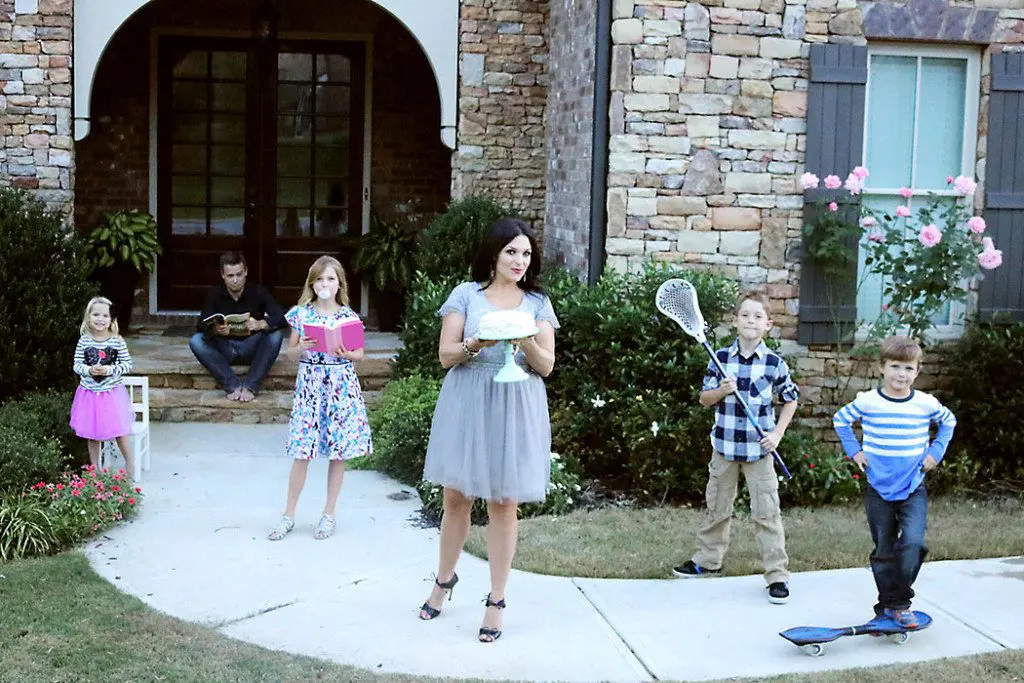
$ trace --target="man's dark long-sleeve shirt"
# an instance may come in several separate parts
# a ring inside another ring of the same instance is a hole
[[[282,308],[264,286],[247,282],[237,302],[229,293],[223,282],[213,286],[208,293],[198,323],[198,330],[204,332],[212,332],[212,327],[202,325],[202,320],[217,313],[226,315],[242,313],[249,313],[252,318],[258,320],[266,320],[270,331],[288,327]]]

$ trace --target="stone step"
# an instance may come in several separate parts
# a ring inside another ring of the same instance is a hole
[[[150,388],[150,417],[151,421],[174,422],[227,422],[253,424],[258,423],[288,423],[292,406],[293,390],[263,390],[253,401],[245,403],[228,400],[220,389],[203,390],[191,389]],[[380,395],[380,390],[369,390],[362,392],[368,407],[372,407]]]

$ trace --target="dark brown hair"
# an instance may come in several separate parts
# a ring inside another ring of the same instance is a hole
[[[219,261],[219,267],[221,271],[228,266],[242,265],[247,266],[246,260],[243,254],[237,251],[229,251],[221,254]]]
[[[497,220],[482,240],[476,252],[471,272],[472,279],[486,287],[492,283],[494,269],[501,251],[512,241],[519,236],[525,236],[529,240],[531,253],[530,263],[523,278],[517,283],[520,288],[528,292],[544,293],[539,283],[541,256],[537,240],[532,230],[523,219],[508,217]]]

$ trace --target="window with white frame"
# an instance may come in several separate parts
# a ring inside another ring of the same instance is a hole
[[[907,203],[913,214],[929,201],[929,194],[954,199],[955,194],[946,182],[946,177],[962,175],[973,177],[976,142],[980,80],[980,53],[976,49],[941,46],[869,46],[863,164],[870,170],[863,193],[863,205],[893,215],[898,205]],[[884,303],[882,277],[870,275],[864,277],[865,250],[861,249],[858,280],[864,279],[857,296],[858,320],[875,321]],[[935,335],[940,337],[957,335],[962,330],[965,302],[953,302],[935,318]],[[912,189],[915,195],[907,201],[898,192],[905,187]]]

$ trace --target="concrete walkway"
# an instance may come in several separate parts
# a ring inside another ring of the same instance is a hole
[[[809,658],[776,634],[797,625],[848,625],[865,621],[874,598],[872,577],[866,568],[805,573],[792,577],[793,598],[785,607],[768,604],[760,576],[701,580],[602,580],[557,578],[515,572],[510,580],[503,638],[491,646],[475,642],[489,581],[486,563],[466,554],[459,566],[460,582],[438,621],[419,621],[416,610],[428,594],[437,551],[437,530],[417,525],[418,498],[408,488],[373,472],[349,472],[340,498],[338,532],[328,541],[311,538],[325,494],[326,465],[314,462],[300,506],[296,529],[281,543],[264,540],[283,505],[289,461],[282,456],[285,425],[152,424],[153,469],[144,475],[145,502],[137,520],[89,544],[84,550],[95,570],[118,587],[166,614],[211,626],[231,637],[268,647],[380,671],[440,676],[577,681],[701,680],[908,662],[1024,647],[1024,625],[1011,605],[1024,605],[1024,558],[928,563],[919,578],[917,607],[933,614],[935,624],[902,647],[871,638],[841,639],[822,658]]]

